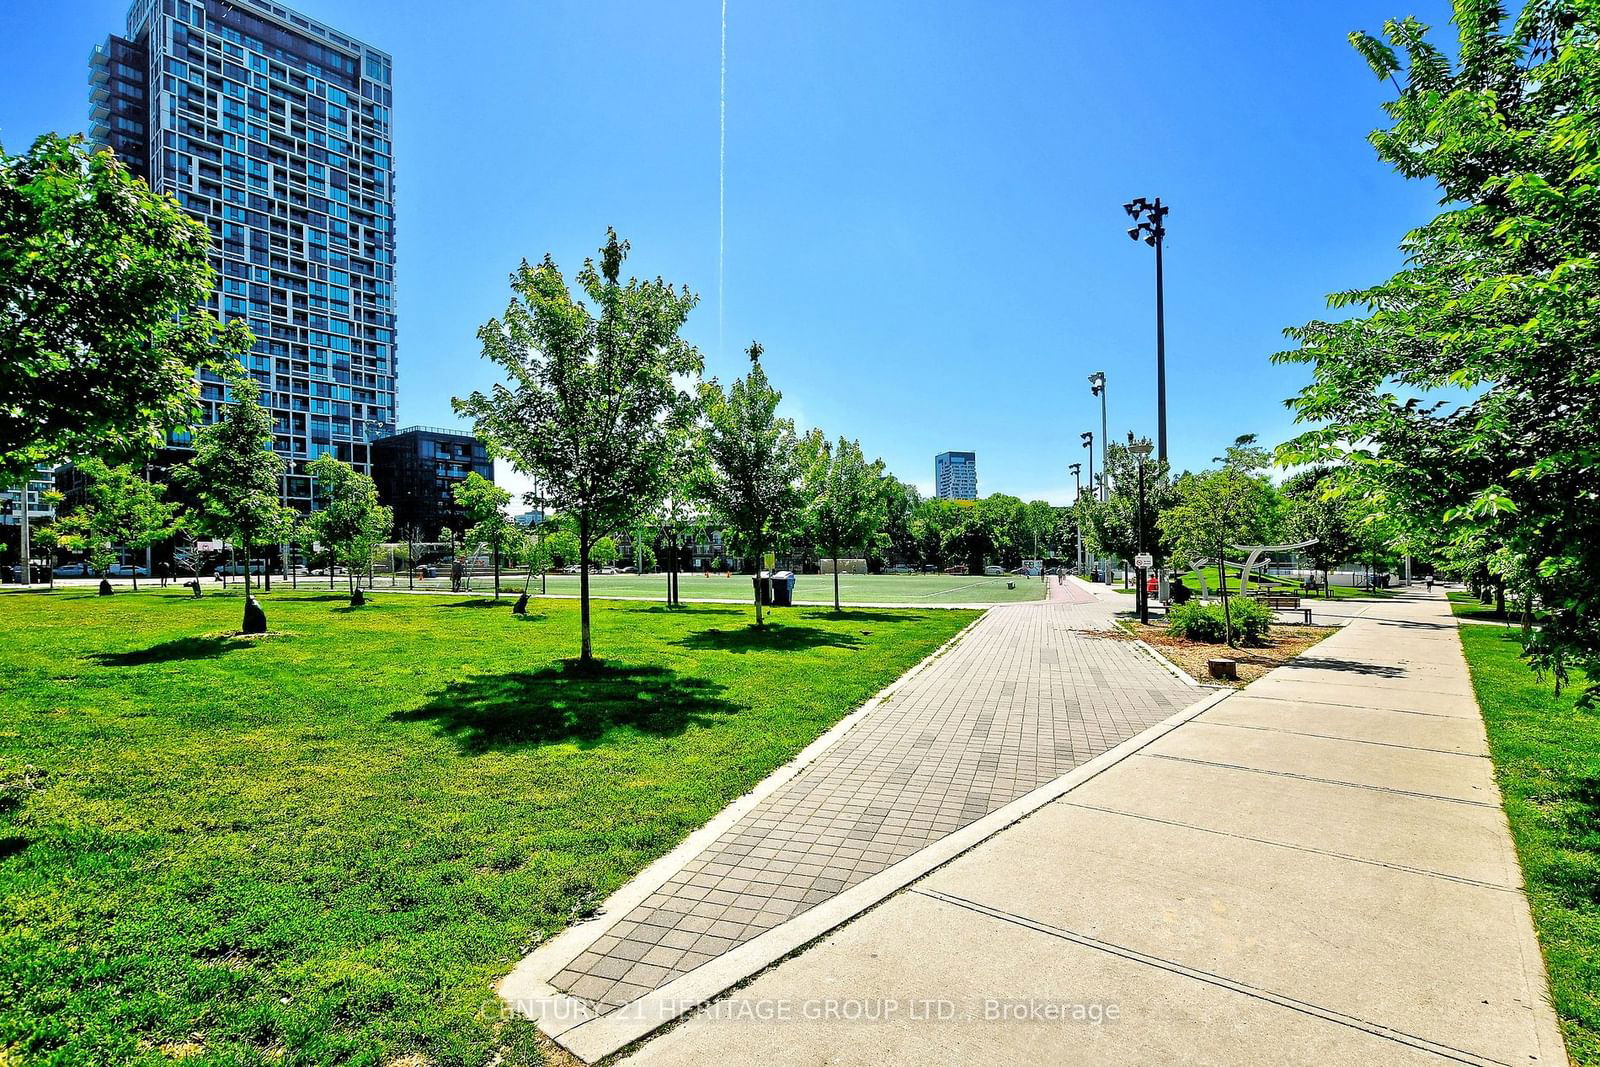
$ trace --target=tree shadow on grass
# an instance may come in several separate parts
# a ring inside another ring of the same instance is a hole
[[[706,725],[743,708],[723,697],[724,687],[705,679],[682,676],[667,668],[598,662],[586,668],[571,660],[545,670],[476,677],[450,686],[422,708],[392,713],[390,719],[402,722],[433,722],[440,733],[454,739],[465,754],[479,754],[494,750],[514,750],[572,739],[589,746],[603,741],[616,729],[628,729],[651,734],[675,734],[692,725]]]
[[[440,608],[490,608],[498,606],[508,607],[514,604],[520,593],[503,594],[498,601],[491,596],[460,600],[442,602],[433,606]]]
[[[751,609],[716,605],[687,601],[678,605],[656,604],[652,606],[630,609],[643,613],[672,615],[677,616],[704,615],[744,615],[751,614]]]
[[[841,611],[836,612],[829,608],[808,607],[800,617],[805,617],[838,621],[863,622],[913,622],[924,621],[928,616],[911,607],[905,610],[880,610],[853,608],[846,604]]]
[[[1552,835],[1540,875],[1530,875],[1530,882],[1540,880],[1564,907],[1587,911],[1600,903],[1600,863],[1594,862],[1597,851],[1595,829],[1600,823],[1600,778],[1587,770],[1553,773],[1548,780],[1552,787],[1526,799],[1536,805]]]
[[[795,651],[819,647],[858,648],[862,642],[858,636],[815,627],[769,623],[763,630],[752,626],[731,630],[712,628],[689,635],[675,643],[685,648],[740,653],[756,651]]]
[[[153,663],[216,658],[235,648],[244,647],[245,643],[222,637],[184,637],[161,643],[148,648],[116,653],[98,653],[92,657],[99,665],[120,667],[135,666]]]

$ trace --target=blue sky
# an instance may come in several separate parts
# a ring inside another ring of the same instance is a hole
[[[1348,31],[1412,13],[1450,33],[1442,0],[1350,0],[1341,3],[1137,4],[990,3],[728,2],[725,302],[718,308],[719,0],[677,3],[301,0],[302,11],[393,52],[399,205],[400,422],[457,425],[448,399],[494,380],[473,333],[505,304],[510,269],[549,250],[570,276],[613,224],[633,245],[630,270],[687,284],[703,297],[687,332],[724,380],[743,372],[742,347],[755,337],[797,423],[857,438],[900,476],[928,488],[937,451],[976,450],[981,489],[1067,502],[1080,431],[1100,426],[1086,374],[1107,371],[1113,436],[1154,432],[1153,253],[1128,239],[1121,203],[1159,194],[1171,207],[1166,255],[1169,437],[1176,466],[1200,467],[1243,431],[1275,444],[1292,431],[1283,404],[1306,372],[1267,364],[1286,327],[1323,313],[1326,292],[1380,280],[1399,266],[1398,238],[1437,210],[1432,187],[1403,181],[1376,160],[1364,136],[1381,121],[1385,92],[1345,41]],[[126,16],[119,0],[11,1],[0,34],[0,143],[17,152],[38,133],[85,128],[87,52]]]

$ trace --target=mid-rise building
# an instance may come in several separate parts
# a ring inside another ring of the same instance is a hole
[[[978,495],[974,452],[944,452],[935,457],[935,495],[942,499],[975,500]]]
[[[411,426],[371,442],[373,474],[381,502],[394,510],[394,529],[396,538],[429,541],[439,538],[441,529],[449,528],[458,536],[470,522],[455,501],[454,488],[474,473],[493,481],[493,465],[484,445],[470,434],[436,427]]]
[[[394,291],[395,183],[391,137],[392,61],[388,53],[269,0],[134,0],[122,36],[112,35],[91,54],[91,134],[159,193],[170,194],[213,232],[212,263],[220,283],[209,304],[220,320],[245,319],[258,341],[245,360],[275,418],[274,449],[292,464],[284,495],[305,508],[312,495],[305,464],[327,453],[369,471],[371,439],[393,431],[397,374]],[[221,380],[203,371],[200,384],[208,422],[224,399]],[[170,444],[181,449],[190,441],[176,433]]]

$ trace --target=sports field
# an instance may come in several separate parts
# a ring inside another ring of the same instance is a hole
[[[1045,585],[1038,579],[1010,576],[993,578],[935,574],[926,575],[839,575],[840,598],[846,604],[945,604],[978,605],[1036,600],[1045,597]],[[679,581],[680,594],[685,600],[747,598],[753,594],[750,575],[726,577],[719,573],[708,577],[702,574],[683,574]],[[590,575],[592,595],[658,599],[665,596],[665,576],[658,574],[638,575]],[[829,575],[798,575],[794,595],[798,602],[833,603],[833,576]],[[579,579],[574,575],[549,575],[546,590],[552,594],[578,594]],[[502,591],[521,590],[522,576],[502,575]],[[475,577],[471,583],[474,592],[493,588],[491,579]],[[534,576],[533,591],[539,590],[539,577]],[[377,586],[381,592],[385,581],[378,579]],[[429,581],[430,588],[442,583]]]

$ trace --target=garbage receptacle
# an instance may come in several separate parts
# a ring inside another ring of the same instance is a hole
[[[753,578],[755,596],[759,603],[769,607],[772,603],[772,582],[770,574],[764,571],[759,571]]]
[[[777,571],[772,574],[770,579],[771,599],[772,606],[792,606],[793,602],[792,598],[796,577],[792,571]]]

